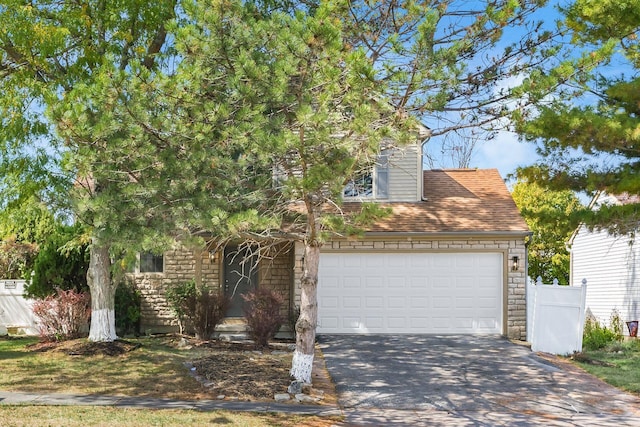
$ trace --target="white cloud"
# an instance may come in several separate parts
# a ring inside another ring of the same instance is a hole
[[[527,166],[533,164],[539,157],[536,152],[534,144],[519,141],[515,133],[504,131],[500,131],[494,139],[484,142],[478,146],[476,153],[472,158],[471,166],[483,169],[488,168],[497,168],[503,178],[509,174],[515,172],[516,168],[520,166]]]

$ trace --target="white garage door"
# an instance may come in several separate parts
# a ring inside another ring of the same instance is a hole
[[[500,253],[321,253],[318,290],[319,316],[318,333],[421,333],[444,334],[502,333],[502,303],[503,261]]]

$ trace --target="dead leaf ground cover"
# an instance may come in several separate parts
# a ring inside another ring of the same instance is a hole
[[[205,383],[212,394],[219,396],[229,396],[245,400],[272,400],[275,393],[282,393],[286,391],[290,382],[289,371],[291,364],[292,353],[275,348],[256,350],[249,344],[214,342],[205,343],[208,350],[206,355],[196,359],[191,363],[195,370],[195,374],[203,378]]]

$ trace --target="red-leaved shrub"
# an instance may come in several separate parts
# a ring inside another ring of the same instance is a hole
[[[82,330],[87,325],[90,315],[90,294],[83,292],[77,292],[73,290],[65,290],[57,289],[55,295],[48,296],[44,299],[36,300],[33,305],[33,310],[38,319],[38,325],[41,339],[45,341],[60,341],[72,339],[79,337],[83,335]]]
[[[280,294],[270,289],[262,288],[258,288],[242,296],[245,301],[244,309],[245,317],[247,322],[249,335],[255,342],[257,347],[268,347],[268,341],[274,337],[285,320],[284,316],[280,312],[284,299]]]

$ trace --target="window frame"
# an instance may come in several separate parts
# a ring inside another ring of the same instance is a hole
[[[343,190],[342,197],[346,200],[368,199],[373,200],[387,200],[389,197],[389,175],[390,177],[389,164],[390,156],[387,150],[384,150],[378,157],[375,164],[371,167],[368,173],[363,173],[359,174],[349,181]],[[365,187],[365,191],[355,191],[359,185],[358,181],[365,181],[368,177],[370,181],[370,189]],[[353,194],[347,194],[349,187],[353,188]]]
[[[151,252],[141,252],[138,256],[138,273],[160,274],[164,273],[164,254],[155,254]]]

